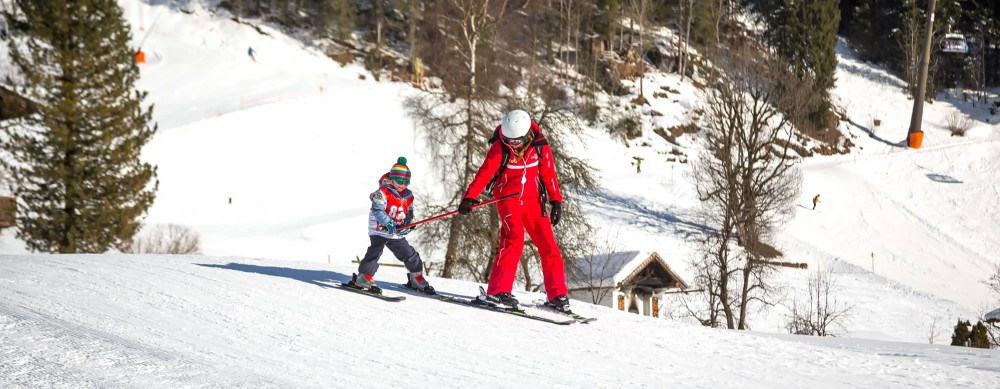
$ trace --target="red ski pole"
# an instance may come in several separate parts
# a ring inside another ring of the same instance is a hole
[[[454,215],[459,212],[456,210],[415,222],[401,226],[397,226],[395,229],[400,230],[442,218]],[[485,202],[477,204],[472,206],[471,209],[475,209],[484,206],[492,204],[505,199],[511,198],[519,194],[515,193]]]

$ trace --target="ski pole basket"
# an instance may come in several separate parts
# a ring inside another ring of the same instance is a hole
[[[15,226],[16,216],[16,201],[14,197],[0,197],[0,229],[7,228]]]

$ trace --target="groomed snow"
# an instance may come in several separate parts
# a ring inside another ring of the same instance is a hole
[[[0,387],[91,387],[417,387],[454,388],[481,387],[549,387],[830,388],[997,387],[1000,383],[1000,361],[994,351],[856,339],[776,336],[720,330],[643,317],[580,303],[574,307],[579,313],[599,317],[595,323],[558,326],[410,295],[403,302],[391,303],[331,287],[346,280],[354,267],[306,262],[198,256],[79,255],[32,255],[0,257]],[[378,274],[387,293],[403,294],[392,285],[406,279],[401,269],[384,267]],[[430,278],[437,288],[465,295],[475,293],[475,283]],[[538,294],[518,293],[522,301],[542,297]]]
[[[957,98],[925,106],[924,148],[917,150],[903,148],[911,104],[900,91],[899,80],[857,59],[841,44],[835,98],[852,120],[842,125],[858,146],[850,155],[808,158],[802,165],[804,185],[798,211],[775,242],[790,261],[809,263],[811,269],[832,269],[839,282],[838,298],[855,306],[843,337],[827,339],[783,335],[786,310],[782,305],[753,316],[751,333],[711,330],[684,321],[642,318],[574,301],[576,311],[601,318],[595,324],[560,327],[415,297],[395,305],[327,287],[331,282],[346,281],[366,247],[367,195],[399,155],[408,157],[418,202],[441,201],[425,194],[440,193],[413,127],[399,103],[414,90],[405,85],[377,82],[356,64],[343,67],[297,41],[263,25],[268,37],[192,1],[181,7],[124,0],[122,5],[151,61],[143,66],[140,87],[147,90],[161,129],[142,156],[159,167],[160,191],[146,221],[152,225],[181,224],[200,234],[204,257],[28,254],[10,229],[0,232],[0,376],[0,387],[352,387],[525,387],[998,387],[997,353],[925,343],[947,344],[957,318],[974,319],[997,304],[982,282],[997,261],[1000,187],[993,178],[1000,162],[996,117]],[[626,146],[594,127],[577,148],[600,173],[602,188],[583,208],[605,235],[616,236],[623,251],[657,252],[687,280],[695,241],[704,227],[697,219],[688,163],[667,162],[674,147],[652,132]],[[663,85],[676,90],[643,110],[657,128],[684,123],[699,104],[698,88],[672,74],[650,74],[646,81],[647,94]],[[944,128],[949,114],[957,110],[977,120],[968,137],[952,137]],[[783,270],[779,279],[790,297],[804,293],[808,271]],[[468,296],[477,292],[475,283],[431,278],[437,289]],[[376,279],[401,283],[400,270],[383,266]],[[644,158],[640,175],[630,163],[635,156]],[[245,55],[249,45],[257,51],[257,63]],[[675,317],[678,311],[668,303],[663,315]],[[818,193],[822,202],[812,211],[810,199]]]

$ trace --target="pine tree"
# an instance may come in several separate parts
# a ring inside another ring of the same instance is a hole
[[[776,26],[769,37],[783,57],[790,59],[800,78],[812,76],[819,92],[828,95],[828,91],[834,84],[834,73],[837,63],[835,51],[836,47],[836,36],[840,16],[838,0],[817,0],[809,2],[787,1],[777,1],[785,4],[771,14]]]
[[[141,149],[157,130],[152,118],[152,107],[144,108],[142,103],[146,93],[134,89],[139,73],[134,53],[129,46],[130,31],[115,0],[18,0],[18,4],[28,26],[26,39],[12,39],[10,45],[13,61],[23,77],[26,96],[39,103],[39,113],[7,126],[8,140],[4,147],[13,157],[15,166],[24,179],[16,193],[24,205],[18,237],[33,251],[68,253],[94,253],[127,246],[140,226],[141,219],[153,202],[158,185],[155,167],[139,160]]]
[[[956,325],[953,333],[951,345],[954,346],[966,346],[971,334],[969,328],[972,324],[968,321],[959,320]]]
[[[991,345],[990,338],[989,339],[988,331],[985,325],[981,320],[972,328],[969,338],[969,347],[990,349]]]
[[[908,11],[912,6],[913,0],[880,0],[852,1],[842,0],[842,17],[848,18],[842,21],[840,30],[850,41],[852,48],[858,51],[861,56],[873,62],[892,66],[897,70],[902,68],[895,66],[903,56],[900,34],[906,29]],[[917,29],[923,27],[922,18],[916,22]],[[843,8],[845,3],[849,5],[847,9]]]
[[[839,0],[815,0],[806,2],[789,0],[760,0],[761,11],[768,24],[767,37],[780,56],[788,61],[790,66],[801,81],[808,79],[813,83],[814,92],[822,97],[822,103],[810,109],[808,115],[812,124],[820,128],[827,128],[833,125],[828,114],[830,109],[829,92],[835,83],[837,33],[840,21]]]

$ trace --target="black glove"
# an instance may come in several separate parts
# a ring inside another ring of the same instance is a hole
[[[561,201],[551,201],[550,219],[553,226],[557,225],[561,217]]]
[[[468,214],[472,211],[472,207],[480,202],[479,200],[472,198],[464,198],[461,202],[458,208],[459,214],[464,215]]]

